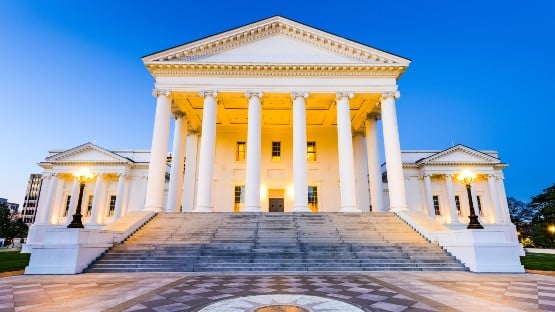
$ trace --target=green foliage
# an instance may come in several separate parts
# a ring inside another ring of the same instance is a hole
[[[533,241],[530,237],[525,237],[527,238],[522,239],[521,243],[524,248],[534,248],[535,246],[534,242]]]
[[[0,252],[0,272],[5,272],[21,270],[25,268],[29,264],[30,254],[24,254],[17,252]]]
[[[540,247],[551,248],[555,248],[555,183],[553,185],[543,190],[542,193],[532,198],[531,206],[538,211],[532,219],[532,238],[536,245]]]
[[[0,204],[0,237],[6,238],[6,239],[10,240],[16,237],[25,238],[28,232],[28,227],[21,218],[15,221],[11,221],[10,209],[4,204]]]
[[[525,257],[521,257],[521,262],[526,269],[537,270],[551,271],[555,271],[555,254],[545,254],[527,253]]]
[[[530,222],[538,210],[536,206],[523,202],[512,197],[507,197],[507,200],[511,221],[514,225],[521,222]]]

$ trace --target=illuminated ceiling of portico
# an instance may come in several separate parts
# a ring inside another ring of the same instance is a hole
[[[223,126],[246,126],[248,122],[248,100],[244,93],[234,92],[223,92],[218,94],[217,117],[217,124]],[[262,99],[262,126],[268,127],[275,126],[292,127],[292,101],[290,93],[264,93]],[[336,95],[332,93],[312,93],[306,100],[306,112],[307,126],[336,126],[336,112],[335,101]],[[186,115],[192,128],[200,130],[202,122],[203,106],[204,100],[198,93],[173,91],[172,96],[173,101],[172,108],[173,112],[181,112]],[[368,113],[379,113],[379,94],[355,94],[350,101],[350,111],[353,130],[358,130],[363,124]]]

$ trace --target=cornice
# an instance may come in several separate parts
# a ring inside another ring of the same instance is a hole
[[[65,158],[82,153],[84,151],[93,150],[113,159],[113,160],[102,161],[99,163],[107,163],[130,164],[134,162],[129,159],[116,154],[110,151],[93,144],[89,142],[73,148],[64,151],[48,157],[45,160],[45,162],[58,164],[63,163],[81,163],[81,160],[75,161],[68,161],[63,159]]]
[[[356,77],[378,77],[397,78],[406,70],[407,66],[376,66],[349,64],[316,64],[312,65],[298,64],[207,64],[157,63],[144,63],[153,76],[158,77],[197,76],[207,76],[258,77]]]

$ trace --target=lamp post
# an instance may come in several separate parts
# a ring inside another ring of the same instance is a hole
[[[475,174],[467,170],[465,170],[458,175],[458,180],[464,183],[466,187],[469,203],[470,211],[469,219],[469,223],[466,229],[483,229],[483,226],[479,223],[478,218],[475,212],[472,199],[471,190],[471,185],[472,181],[476,178]]]
[[[74,177],[78,180],[80,184],[80,188],[78,200],[76,210],[71,223],[66,228],[84,228],[82,221],[82,216],[81,212],[82,200],[85,183],[92,179],[94,176],[87,168],[83,168],[73,174]]]

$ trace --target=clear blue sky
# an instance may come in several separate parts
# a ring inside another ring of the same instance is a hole
[[[494,149],[499,151],[502,160],[510,165],[505,171],[507,194],[525,201],[555,182],[554,98],[555,1],[324,1],[146,1],[44,1],[2,0],[0,4],[0,114],[2,121],[0,132],[0,196],[22,204],[28,175],[42,170],[35,164],[44,159],[49,148],[71,148],[91,140],[106,148],[150,149],[155,102],[151,94],[153,80],[140,60],[142,56],[277,14],[412,59],[412,64],[399,82],[401,94],[397,108],[402,149],[445,149],[458,142],[477,149]]]

